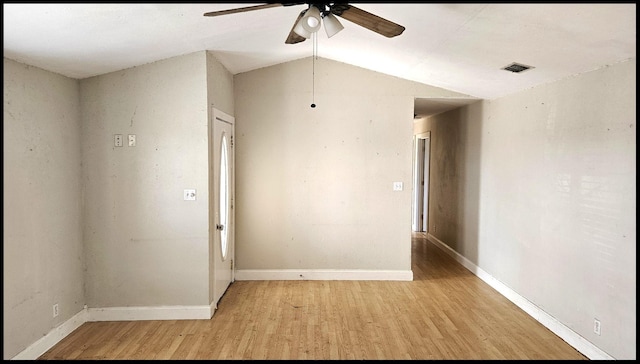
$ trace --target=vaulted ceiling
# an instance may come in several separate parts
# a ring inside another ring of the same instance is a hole
[[[634,58],[636,53],[636,3],[576,4],[534,3],[530,4],[370,3],[349,4],[406,27],[400,36],[388,38],[340,17],[344,29],[329,39],[322,28],[317,35],[317,56],[326,58],[394,76],[459,92],[475,98],[492,99]],[[127,3],[64,4],[38,3],[3,3],[4,57],[78,79],[94,76],[201,50],[211,50],[225,67],[235,74],[310,56],[314,53],[312,39],[295,44],[284,44],[299,13],[307,8],[306,4],[280,6],[213,17],[202,16],[207,12],[258,5],[246,3],[131,4]],[[501,69],[514,62],[533,67],[519,74]],[[438,104],[422,102],[439,110],[457,105],[455,100],[440,100]]]

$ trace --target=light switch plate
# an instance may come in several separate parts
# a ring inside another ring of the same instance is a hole
[[[114,137],[114,145],[117,147],[122,147],[123,145],[123,135],[121,134],[115,134]]]
[[[131,147],[135,147],[136,145],[136,135],[134,134],[129,134],[128,137],[128,146]]]
[[[196,190],[194,189],[185,189],[184,192],[184,200],[196,200]]]
[[[396,191],[402,191],[403,189],[403,182],[394,182],[393,185],[393,190]]]

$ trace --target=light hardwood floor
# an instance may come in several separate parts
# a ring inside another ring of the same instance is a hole
[[[84,324],[45,353],[38,359],[358,359],[523,359],[551,359],[584,360],[588,359],[427,240],[422,233],[414,233],[412,241],[412,267],[415,280],[407,282],[383,281],[235,281],[219,302],[218,309],[210,320],[90,322]]]

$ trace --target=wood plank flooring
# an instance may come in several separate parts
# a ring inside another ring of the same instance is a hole
[[[475,359],[516,360],[541,359],[587,360],[583,355],[501,295],[427,240],[423,233],[414,233],[412,241],[412,267],[415,280],[408,282],[380,281],[235,281],[219,302],[218,309],[210,320],[137,321],[121,322],[87,322],[42,355],[41,360],[80,359],[352,359],[358,360],[379,359]]]

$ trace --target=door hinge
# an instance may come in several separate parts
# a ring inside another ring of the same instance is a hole
[[[230,269],[233,270],[234,263],[233,258],[230,262]]]
[[[230,138],[230,144],[232,148],[234,145],[234,137],[232,134]]]

